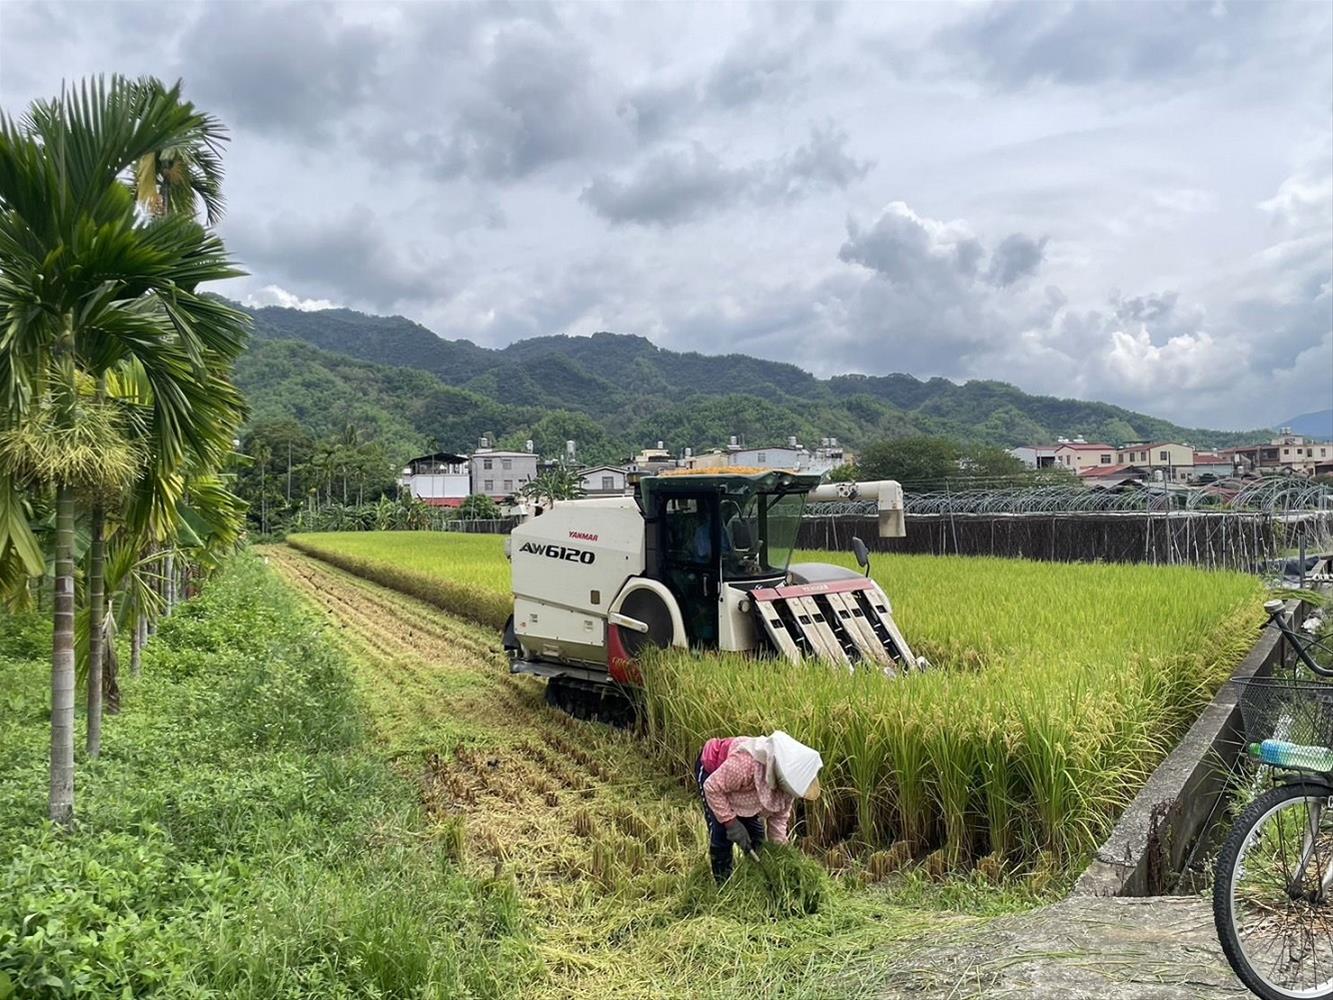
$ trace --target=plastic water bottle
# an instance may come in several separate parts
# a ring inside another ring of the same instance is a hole
[[[1259,744],[1257,755],[1260,760],[1272,766],[1324,772],[1333,772],[1333,749],[1316,746],[1305,746],[1274,739],[1268,739]]]

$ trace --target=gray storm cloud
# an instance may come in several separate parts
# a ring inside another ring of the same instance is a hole
[[[1033,391],[1109,399],[1188,422],[1251,426],[1333,403],[1333,9],[1319,4],[1110,4],[593,6],[490,4],[29,3],[0,4],[0,102],[8,114],[82,76],[115,71],[183,79],[187,95],[228,124],[225,236],[252,275],[221,291],[308,306],[325,302],[413,317],[444,335],[494,344],[533,334],[609,329],[648,335],[663,346],[717,352],[743,350],[828,373],[850,370],[1007,379]]]

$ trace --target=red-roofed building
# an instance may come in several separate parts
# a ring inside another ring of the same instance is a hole
[[[1079,441],[1060,443],[1054,452],[1055,465],[1077,473],[1086,468],[1103,466],[1108,467],[1116,464],[1116,449],[1112,446],[1104,444],[1092,444]]]
[[[1196,480],[1205,476],[1211,476],[1215,478],[1227,478],[1237,474],[1232,457],[1221,452],[1196,451],[1194,455],[1193,475]]]

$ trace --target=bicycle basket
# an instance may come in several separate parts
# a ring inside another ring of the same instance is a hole
[[[1270,678],[1253,678],[1241,690],[1238,698],[1246,744],[1258,744],[1261,748],[1260,759],[1275,766],[1324,772],[1333,771],[1333,684]]]

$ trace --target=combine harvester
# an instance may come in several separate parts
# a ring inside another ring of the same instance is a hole
[[[643,476],[630,496],[559,501],[515,527],[505,546],[512,565],[514,608],[503,637],[513,670],[548,678],[547,702],[578,716],[622,720],[627,704],[625,692],[639,681],[637,658],[650,647],[749,652],[782,656],[797,663],[811,657],[849,668],[868,662],[890,674],[919,665],[894,621],[888,596],[869,576],[869,555],[859,538],[852,544],[866,575],[826,563],[790,563],[806,498],[876,500],[880,537],[902,537],[905,532],[901,488],[893,481],[819,485],[820,476],[762,469]]]

